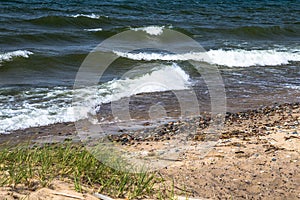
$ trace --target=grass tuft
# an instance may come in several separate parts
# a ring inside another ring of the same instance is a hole
[[[10,148],[1,148],[0,155],[0,186],[9,186],[14,188],[21,184],[30,190],[35,190],[40,187],[45,187],[49,186],[53,179],[70,180],[74,181],[74,188],[79,192],[83,192],[83,185],[92,188],[96,192],[107,194],[113,197],[125,198],[137,198],[145,195],[150,196],[154,193],[153,186],[159,181],[154,174],[146,172],[138,173],[132,173],[116,170],[105,165],[100,162],[88,151],[83,147],[77,144],[67,143],[59,144],[29,147],[29,145]]]

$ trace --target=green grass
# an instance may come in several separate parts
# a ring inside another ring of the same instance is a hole
[[[96,192],[109,195],[113,197],[119,197],[136,198],[146,196],[151,196],[155,193],[154,185],[163,181],[153,173],[144,172],[140,173],[134,173],[124,172],[108,167],[100,162],[83,147],[78,144],[64,143],[62,144],[49,145],[29,147],[26,145],[10,148],[1,148],[0,153],[0,186],[9,186],[15,188],[19,185],[23,185],[29,190],[35,190],[41,187],[48,187],[53,179],[70,180],[74,182],[74,187],[78,192],[83,192],[83,186],[91,188]]]

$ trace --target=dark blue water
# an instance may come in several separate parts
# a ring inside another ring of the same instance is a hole
[[[167,29],[178,31],[194,39],[207,50],[213,64],[217,65],[221,71],[226,87],[229,105],[236,105],[241,108],[247,105],[263,104],[267,102],[287,102],[299,100],[300,78],[299,64],[300,60],[300,1],[273,1],[269,0],[257,1],[219,1],[215,0],[157,1],[104,1],[89,0],[83,1],[45,1],[26,0],[12,1],[2,0],[0,6],[0,132],[13,129],[71,120],[67,115],[67,111],[70,106],[72,94],[72,88],[77,71],[87,54],[102,41],[122,31],[139,29],[144,30],[146,34]],[[103,81],[109,81],[123,73],[120,69],[132,61],[139,61],[131,55],[120,61],[106,76]],[[176,58],[159,63],[165,65],[180,64],[181,60]],[[154,66],[154,60],[146,54],[143,59]],[[187,73],[192,79],[197,80],[197,76],[181,70],[179,73]]]

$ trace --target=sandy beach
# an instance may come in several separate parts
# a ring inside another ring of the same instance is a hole
[[[203,157],[195,147],[181,154],[179,158],[168,166],[156,172],[165,179],[164,184],[155,186],[162,191],[169,191],[173,187],[175,197],[179,199],[185,197],[200,199],[300,199],[300,175],[299,171],[300,145],[300,103],[269,106],[255,110],[236,113],[227,113],[225,124],[217,144]],[[121,132],[116,136],[110,138],[118,145],[129,152],[142,152],[155,153],[179,136],[173,131],[184,124],[197,122],[173,122],[155,127],[153,132],[149,131],[148,137],[142,139],[137,137],[133,134]],[[73,123],[64,123],[49,126],[19,130],[9,135],[1,135],[1,144],[11,139],[14,143],[31,138],[33,143],[55,143],[70,140],[80,144],[80,140],[77,135]],[[81,194],[72,189],[72,181],[65,182],[55,178],[52,188],[39,188],[35,191],[29,191],[25,188],[16,190],[9,187],[1,188],[2,199],[9,199],[25,197],[29,199],[97,199],[93,196],[93,190],[88,188]],[[197,133],[187,140],[187,145],[193,147],[202,142],[207,127],[203,126],[203,119],[202,124],[198,121]],[[144,198],[156,199],[155,195]],[[158,134],[160,129],[166,132]],[[41,198],[40,194],[48,194]],[[145,124],[146,131],[149,124]],[[173,124],[171,130],[169,124]]]

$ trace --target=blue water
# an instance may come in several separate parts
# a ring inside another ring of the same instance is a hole
[[[269,0],[257,1],[228,1],[206,0],[167,1],[163,0],[149,1],[144,0],[138,1],[98,1],[94,0],[78,1],[50,1],[20,0],[12,1],[2,0],[0,4],[0,87],[0,132],[17,128],[25,127],[70,120],[62,110],[70,107],[72,88],[77,71],[87,54],[102,41],[120,32],[136,28],[146,29],[152,27],[160,30],[171,29],[187,35],[195,40],[208,51],[212,57],[213,64],[217,64],[221,71],[226,87],[229,104],[243,108],[249,105],[257,105],[269,102],[282,102],[299,101],[300,72],[299,68],[300,56],[300,1],[273,1]],[[140,62],[134,58],[122,59],[111,71],[105,74],[104,82],[110,81],[114,78],[120,77],[131,61]],[[183,63],[179,60],[160,61],[162,65],[171,62],[177,64]],[[34,119],[43,113],[43,123]],[[148,63],[155,65],[157,62],[148,57]],[[192,79],[198,80],[196,75],[189,72]]]

